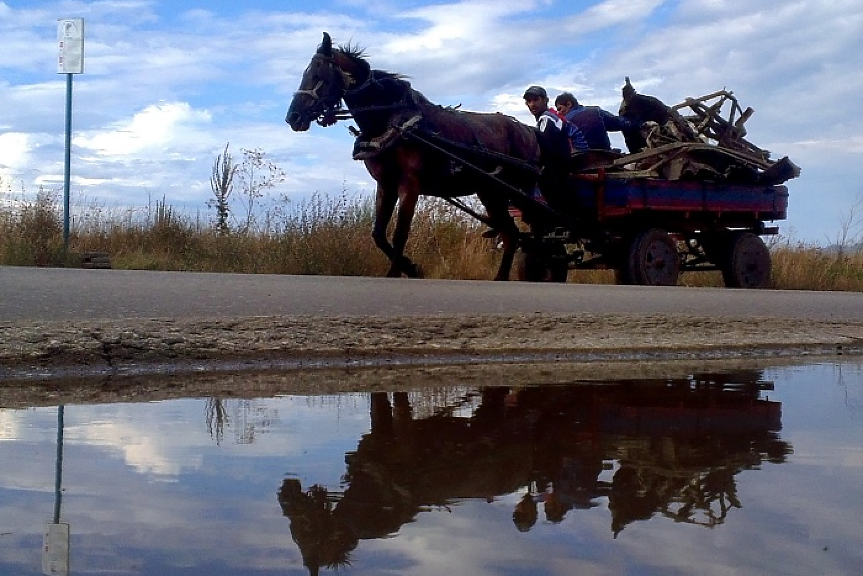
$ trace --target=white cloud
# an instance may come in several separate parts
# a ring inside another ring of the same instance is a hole
[[[30,139],[30,135],[23,133],[9,132],[0,135],[0,170],[20,170],[26,166],[29,158]]]
[[[605,29],[630,23],[637,23],[647,17],[657,8],[665,4],[666,0],[606,0],[590,7],[576,15],[565,19],[565,30],[570,34],[581,35]]]
[[[98,154],[109,156],[114,155],[127,155],[154,150],[179,150],[178,144],[195,139],[201,130],[201,126],[209,124],[212,119],[208,111],[195,110],[186,102],[169,102],[148,106],[128,120],[118,122],[107,131],[80,136],[74,140],[74,144],[94,151]]]
[[[431,5],[407,10],[396,15],[402,19],[414,19],[428,23],[428,27],[418,34],[401,35],[389,41],[383,48],[390,55],[430,50],[438,51],[442,49],[449,51],[463,50],[467,48],[473,48],[483,43],[491,30],[503,20],[512,16],[530,18],[531,3],[515,3],[467,0],[456,4]],[[454,18],[452,14],[463,14],[467,17]]]
[[[175,476],[186,470],[193,469],[200,465],[201,455],[184,454],[182,459],[172,457],[166,451],[170,446],[165,439],[142,430],[112,422],[89,426],[77,435],[69,435],[71,441],[79,442],[83,441],[92,446],[111,446],[123,454],[124,462],[141,474],[151,474],[157,476]]]

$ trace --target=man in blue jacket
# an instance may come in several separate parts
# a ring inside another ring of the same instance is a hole
[[[630,121],[595,106],[585,106],[580,104],[573,94],[565,92],[555,98],[555,109],[580,130],[586,140],[589,149],[611,150],[611,145],[608,135],[608,131],[621,131],[630,127]]]

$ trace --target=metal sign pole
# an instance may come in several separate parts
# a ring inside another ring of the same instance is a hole
[[[63,240],[64,250],[68,250],[70,227],[70,187],[71,165],[71,136],[72,114],[72,97],[73,77],[73,73],[68,73],[66,83],[65,135],[64,185],[63,206]]]
[[[64,249],[68,249],[70,226],[70,186],[71,164],[71,139],[73,74],[83,74],[84,30],[84,20],[80,18],[58,19],[58,44],[59,48],[58,73],[66,74],[65,144],[63,237]]]

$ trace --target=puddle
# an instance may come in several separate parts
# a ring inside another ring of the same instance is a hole
[[[102,392],[125,388],[116,401],[98,403],[52,391],[63,407],[40,401],[0,410],[0,575],[121,573],[149,575],[230,574],[611,574],[726,573],[857,574],[863,558],[859,543],[859,517],[863,511],[863,362],[848,358],[841,362],[660,374],[638,367],[621,366],[609,380],[550,377],[520,380],[516,369],[506,379],[458,369],[434,373],[434,385],[414,386],[416,370],[381,373],[379,392],[334,392],[333,383],[280,395],[264,394],[267,382],[285,375],[216,375],[205,386],[166,384],[156,393],[137,383],[140,401],[132,401],[134,384],[106,383]]]

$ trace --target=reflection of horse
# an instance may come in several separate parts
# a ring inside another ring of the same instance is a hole
[[[508,280],[517,241],[517,228],[508,211],[508,196],[502,192],[501,185],[523,192],[532,190],[537,178],[540,152],[535,129],[502,114],[465,112],[434,105],[399,75],[371,68],[360,50],[347,46],[334,49],[329,35],[324,33],[323,41],[306,70],[285,118],[294,131],[306,131],[315,119],[324,126],[335,122],[343,99],[361,132],[355,158],[362,159],[377,184],[373,240],[392,262],[387,276],[419,276],[418,267],[403,254],[419,195],[452,198],[476,194],[487,211],[486,223],[500,231],[505,250],[495,279]],[[387,228],[398,202],[398,213],[391,245],[387,238]]]
[[[569,511],[595,507],[597,498],[607,499],[613,533],[618,534],[627,524],[659,514],[678,522],[715,526],[723,523],[730,507],[739,507],[734,476],[742,470],[758,467],[764,460],[783,462],[791,448],[779,439],[781,405],[760,399],[760,372],[729,376],[713,374],[691,380],[626,382],[618,385],[583,385],[512,390],[500,386],[481,389],[479,403],[470,416],[453,417],[443,410],[425,418],[414,418],[407,393],[371,395],[371,431],[360,440],[356,451],[347,455],[344,492],[330,492],[318,485],[304,491],[298,479],[285,480],[278,495],[283,512],[291,521],[291,533],[312,573],[321,566],[343,565],[360,540],[391,536],[420,512],[469,497],[485,501],[529,488],[512,515],[518,530],[529,531],[537,519],[540,502],[548,522],[562,522]],[[603,470],[616,469],[610,480],[602,477]]]

